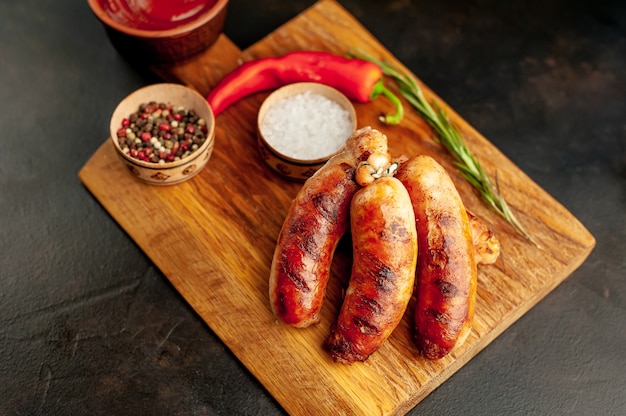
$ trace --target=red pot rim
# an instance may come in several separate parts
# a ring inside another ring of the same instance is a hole
[[[135,28],[124,25],[114,20],[102,7],[101,0],[87,0],[92,11],[100,21],[110,28],[122,33],[132,36],[143,38],[163,38],[179,36],[190,32],[202,26],[210,21],[222,11],[228,3],[228,0],[217,0],[213,6],[195,19],[191,21],[171,29],[159,30],[148,30]]]

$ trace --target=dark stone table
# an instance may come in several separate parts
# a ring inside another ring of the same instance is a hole
[[[155,76],[130,66],[115,52],[84,0],[39,1],[25,0],[0,2],[0,394],[0,415],[280,415],[284,411],[190,308],[159,271],[82,185],[76,174],[107,137],[108,118],[120,99],[136,88],[158,81]],[[618,0],[434,1],[395,0],[390,2],[346,0],[341,2],[404,64],[587,226],[597,240],[597,248],[575,273],[412,411],[416,415],[626,415],[626,3]],[[312,1],[231,1],[225,33],[243,49],[310,5]]]

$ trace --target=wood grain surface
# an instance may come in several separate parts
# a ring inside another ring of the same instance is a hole
[[[348,366],[333,363],[321,347],[340,306],[341,292],[349,276],[351,259],[350,246],[344,240],[337,249],[321,324],[298,331],[277,322],[270,310],[268,298],[268,276],[276,238],[289,205],[301,185],[277,177],[263,162],[257,150],[255,131],[256,115],[266,93],[257,94],[239,102],[218,117],[215,150],[206,168],[188,182],[168,187],[149,186],[137,181],[124,169],[107,140],[80,171],[79,178],[100,203],[142,249],[225,344],[290,414],[377,415],[404,414],[454,373],[574,271],[586,259],[596,242],[582,224],[424,85],[426,97],[436,100],[459,126],[473,152],[489,173],[497,172],[502,191],[519,220],[540,244],[538,248],[517,235],[508,224],[483,206],[470,186],[456,173],[448,155],[432,141],[429,127],[407,106],[407,115],[399,126],[383,126],[378,121],[379,114],[393,109],[382,97],[370,104],[355,104],[360,127],[370,125],[387,134],[392,155],[430,154],[449,170],[467,206],[490,227],[501,241],[502,253],[496,265],[479,267],[478,297],[473,331],[465,344],[437,363],[421,358],[411,340],[411,304],[403,320],[383,347],[365,362]],[[212,49],[192,60],[158,72],[165,80],[186,83],[206,95],[211,86],[243,60],[284,54],[289,51],[313,49],[345,54],[350,47],[356,47],[402,66],[361,24],[335,1],[322,0],[243,52],[222,35]]]

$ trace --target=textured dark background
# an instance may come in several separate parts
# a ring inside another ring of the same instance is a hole
[[[188,306],[184,300],[79,181],[76,174],[107,137],[108,118],[119,100],[133,90],[158,80],[130,66],[117,55],[84,0],[23,0],[0,2],[0,402],[0,415],[273,415],[285,412]],[[344,0],[343,4],[401,61],[588,227],[597,239],[597,247],[581,268],[412,411],[411,415],[626,415],[626,2],[614,0],[514,0],[368,1]],[[231,1],[225,33],[243,49],[313,3],[309,1]]]

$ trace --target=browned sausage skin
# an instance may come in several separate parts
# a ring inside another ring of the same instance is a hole
[[[305,327],[318,322],[320,312],[324,299],[334,252],[339,241],[349,225],[349,208],[351,199],[359,187],[354,180],[354,173],[360,162],[367,160],[372,153],[380,153],[387,154],[387,137],[378,131],[370,128],[364,128],[354,132],[347,142],[344,150],[330,160],[310,178],[304,184],[292,203],[279,234],[271,266],[269,284],[269,293],[271,308],[275,315],[287,324],[296,327]]]
[[[357,192],[353,197],[350,213],[350,219],[353,247],[353,265],[348,288],[338,318],[325,344],[334,361],[347,364],[365,360],[383,344],[401,320],[412,294],[414,284],[417,250],[417,236],[412,205],[408,193],[400,181],[392,177],[383,177],[374,181]]]
[[[476,261],[479,266],[480,264],[489,265],[494,264],[498,259],[500,252],[500,244],[498,239],[488,227],[477,217],[467,210],[467,212],[472,232]]]
[[[419,249],[416,281],[415,338],[418,348],[423,355],[430,359],[439,359],[446,355],[456,346],[460,345],[469,333],[474,313],[477,281],[477,268],[471,230],[467,213],[460,196],[451,179],[443,167],[431,157],[422,155],[411,159],[402,165],[398,170],[397,177],[407,189],[411,198],[415,215]]]

